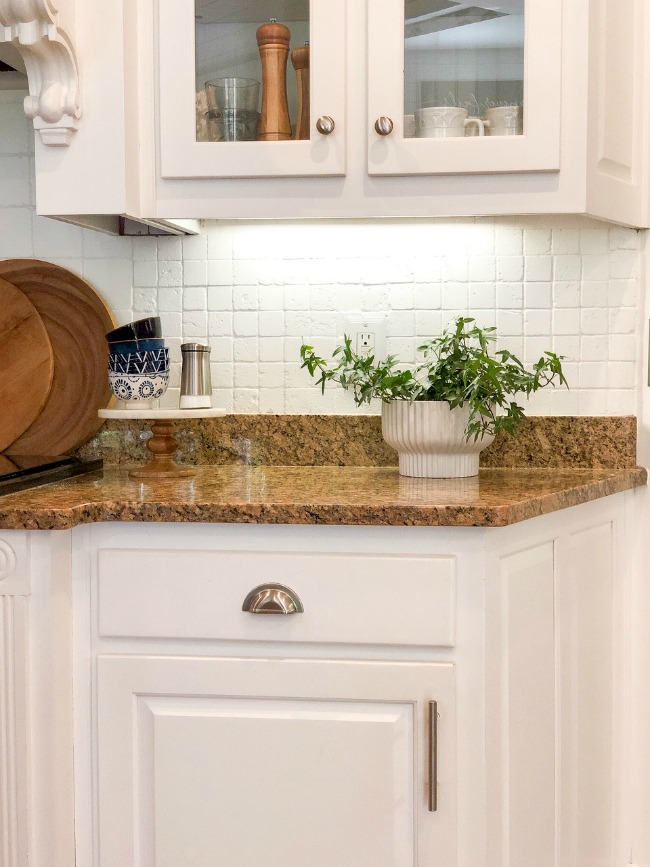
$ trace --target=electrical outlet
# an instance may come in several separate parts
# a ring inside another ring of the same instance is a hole
[[[358,354],[374,354],[375,346],[375,336],[374,331],[358,331],[356,335],[355,347]]]
[[[377,360],[383,360],[386,356],[386,316],[379,314],[366,314],[362,312],[349,312],[341,315],[340,324],[341,333],[350,337],[352,341],[352,347],[357,354],[373,354]]]

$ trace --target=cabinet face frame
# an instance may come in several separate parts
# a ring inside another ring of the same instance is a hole
[[[224,178],[342,176],[346,173],[345,84],[346,51],[345,0],[310,0],[310,65],[311,139],[303,141],[269,142],[196,142],[195,104],[192,95],[195,91],[195,15],[194,0],[155,0],[154,36],[156,52],[158,107],[157,112],[159,144],[158,157],[161,178]],[[320,135],[315,128],[316,119],[322,115],[331,116],[335,122],[335,130],[328,136]],[[287,75],[294,74],[289,61]]]
[[[506,172],[556,171],[560,168],[561,67],[562,0],[525,0],[524,94],[524,135],[516,136],[419,139],[403,137],[404,96],[404,15],[403,0],[368,0],[368,73],[367,162],[369,175],[474,174]],[[374,129],[376,118],[388,116],[394,121],[393,133],[382,137]]]

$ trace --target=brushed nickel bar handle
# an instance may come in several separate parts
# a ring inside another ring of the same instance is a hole
[[[433,812],[437,811],[437,780],[438,724],[437,701],[429,701],[429,803],[428,807],[429,811]]]

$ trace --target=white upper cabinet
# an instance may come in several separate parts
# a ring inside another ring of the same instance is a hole
[[[366,112],[356,112],[347,120],[367,135],[367,172],[372,175],[423,175],[526,171],[556,171],[560,170],[561,0],[509,0],[477,6],[452,0],[372,0],[368,3]],[[254,4],[205,0],[159,0],[156,31],[161,178],[283,177],[345,174],[346,0],[287,0]],[[358,91],[362,77],[352,73],[346,85]],[[264,16],[284,14],[275,24]],[[363,158],[355,153],[358,169]]]
[[[75,48],[83,100],[58,147],[40,136],[36,142],[37,211],[66,218],[120,213],[155,222],[199,218],[295,219],[550,214],[588,214],[636,226],[650,226],[650,201],[645,142],[650,134],[647,87],[648,21],[640,0],[366,0],[127,0],[108,5],[98,0],[65,0],[74,12],[69,37]],[[20,36],[8,21],[0,37],[21,47]]]
[[[153,120],[157,145],[155,195],[159,214],[230,218],[400,217],[585,211],[586,122],[562,125],[564,108],[581,104],[586,118],[587,10],[584,0],[568,4],[560,0],[482,0],[481,5],[457,0],[368,0],[366,4],[341,0],[267,0],[253,4],[240,0],[155,0],[150,29],[139,27],[141,53],[152,42],[156,73],[147,100],[157,106]]]
[[[561,0],[488,0],[479,5],[451,0],[407,0],[391,3],[369,0],[368,11],[368,173],[376,175],[388,175],[555,171],[560,170]]]
[[[160,174],[162,178],[229,178],[345,175],[345,0],[264,0],[260,2],[200,0],[157,0],[157,69],[159,89]],[[304,104],[305,123],[301,129],[298,113]]]

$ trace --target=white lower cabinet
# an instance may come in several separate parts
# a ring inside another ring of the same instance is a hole
[[[636,725],[629,683],[633,586],[627,551],[632,546],[634,493],[618,495],[504,528],[332,527],[118,523],[75,528],[69,532],[2,532],[0,547],[10,568],[0,580],[0,770],[0,863],[5,867],[620,867],[631,860],[635,762],[630,740]],[[246,599],[273,602],[275,585],[283,585],[297,613],[272,615],[241,610]]]
[[[454,690],[452,665],[309,660],[102,656],[98,660],[98,749],[99,851],[101,867],[163,867],[229,865],[243,867],[411,867],[415,864],[455,864]]]
[[[97,544],[91,546],[93,569],[89,607],[95,651],[98,860],[100,867],[164,867],[224,865],[231,867],[406,867],[456,863],[455,678],[453,656],[457,559],[453,556],[406,549],[379,552],[356,545],[352,527],[338,534],[303,532],[290,542],[271,528],[166,528],[137,533],[97,530]],[[278,586],[294,598],[300,610],[286,615],[241,610],[251,591],[262,599]],[[442,658],[417,660],[402,653],[407,646],[444,646]]]

